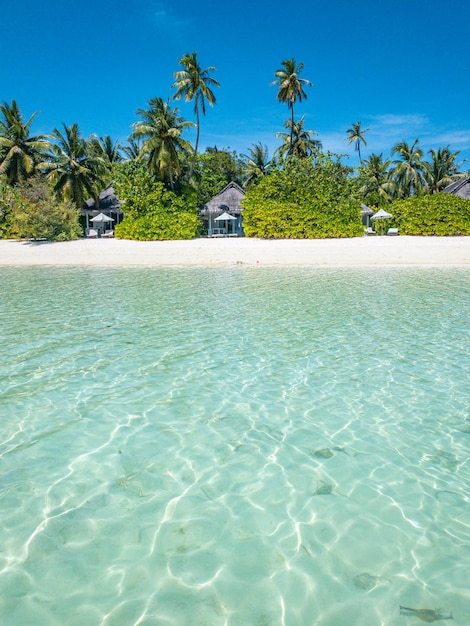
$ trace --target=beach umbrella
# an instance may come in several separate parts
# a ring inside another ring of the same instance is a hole
[[[92,218],[91,219],[92,222],[103,223],[111,222],[115,221],[114,219],[108,216],[103,213],[99,213],[98,215]]]
[[[382,209],[379,210],[379,211],[372,215],[371,219],[375,220],[378,219],[388,219],[393,217],[393,215],[389,213]]]
[[[233,216],[226,212],[223,212],[221,215],[214,219],[216,220],[213,221],[222,221],[226,222],[226,227],[228,232],[228,224],[230,220],[237,220],[237,218]]]
[[[371,217],[372,220],[380,220],[389,219],[393,217],[393,215],[389,213],[382,209],[381,209],[373,215]],[[384,229],[382,225],[381,231],[382,235]]]

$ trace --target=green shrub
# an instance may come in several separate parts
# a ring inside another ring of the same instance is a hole
[[[164,185],[153,177],[144,166],[131,161],[117,165],[115,172],[114,187],[119,198],[124,201],[123,209],[125,213],[125,219],[115,227],[115,236],[125,239],[143,240],[161,240],[192,239],[198,235],[200,226],[200,220],[198,216],[194,193],[186,189],[180,196],[166,189]]]
[[[448,193],[435,193],[437,194],[416,196],[392,203],[387,210],[393,214],[393,219],[389,221],[391,226],[397,226],[401,235],[435,235],[439,236],[470,235],[470,200],[466,200]]]
[[[63,241],[76,239],[82,234],[78,211],[70,204],[59,200],[51,191],[46,182],[38,178],[33,178],[13,188],[5,184],[0,184],[0,237],[8,238],[45,239],[51,241]]]
[[[334,160],[329,156],[319,154],[312,158],[289,158],[274,169],[272,173],[264,177],[257,185],[247,192],[243,200],[244,231],[247,236],[266,238],[331,238],[360,236],[363,232],[359,208],[360,202],[356,196],[353,183],[348,177],[348,170],[338,160]]]

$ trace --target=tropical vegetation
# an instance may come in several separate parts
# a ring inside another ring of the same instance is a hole
[[[324,153],[321,139],[315,131],[308,128],[305,114],[297,116],[297,108],[307,97],[307,88],[313,84],[301,75],[305,66],[293,58],[284,59],[274,74],[278,102],[287,105],[290,115],[275,135],[280,143],[271,156],[263,142],[255,141],[241,155],[232,149],[211,146],[200,152],[201,118],[216,102],[215,89],[221,86],[213,76],[215,66],[202,67],[195,52],[184,54],[178,61],[180,68],[173,75],[173,100],[193,103],[194,121],[185,119],[177,106],[170,104],[170,97],[154,96],[147,101],[145,108],[138,107],[129,137],[124,141],[105,135],[84,136],[78,124],[62,124],[49,133],[35,134],[33,128],[38,111],[25,118],[16,100],[0,104],[0,237],[44,238],[53,240],[75,238],[84,232],[84,219],[81,215],[85,200],[92,198],[99,210],[100,191],[112,183],[119,198],[124,201],[125,220],[115,228],[116,236],[139,239],[191,238],[199,235],[201,226],[196,210],[233,181],[244,187],[244,226],[246,235],[261,237],[340,237],[361,235],[362,229],[359,208],[362,202],[375,209],[385,208],[394,216],[388,225],[398,227],[401,234],[470,234],[468,220],[470,201],[438,192],[464,175],[458,152],[447,146],[435,147],[425,154],[418,138],[412,144],[402,141],[392,146],[389,155],[371,153],[364,159],[360,149],[367,146],[366,134],[370,129],[355,121],[346,131],[345,141],[358,153],[359,165],[355,168],[346,166],[343,155]],[[185,134],[195,127],[195,145],[191,144]]]

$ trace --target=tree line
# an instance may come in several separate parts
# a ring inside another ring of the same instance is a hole
[[[179,59],[180,70],[174,72],[173,98],[153,97],[147,103],[147,107],[136,109],[138,120],[132,124],[132,130],[125,144],[106,136],[83,137],[77,122],[69,126],[64,123],[49,134],[34,135],[31,128],[38,112],[25,119],[16,101],[0,104],[0,176],[3,186],[20,189],[36,180],[43,197],[49,196],[49,202],[63,202],[80,210],[88,197],[97,199],[101,189],[118,177],[119,168],[130,161],[143,168],[168,191],[188,197],[188,189],[192,190],[194,203],[199,206],[207,201],[233,179],[250,191],[266,176],[285,167],[287,159],[307,159],[318,164],[323,148],[316,131],[305,128],[305,116],[296,117],[295,108],[307,98],[307,90],[313,82],[301,76],[304,66],[293,58],[283,60],[271,84],[277,87],[277,100],[288,108],[290,115],[285,122],[283,130],[276,133],[281,143],[271,157],[262,142],[254,143],[241,156],[229,149],[208,148],[203,154],[199,153],[201,119],[216,102],[215,90],[221,86],[213,76],[216,67],[202,68],[194,51]],[[417,139],[410,145],[403,141],[392,147],[390,159],[384,158],[382,154],[373,154],[362,160],[361,147],[367,145],[366,134],[370,129],[363,129],[361,122],[354,122],[346,132],[345,141],[357,151],[360,165],[355,169],[340,162],[344,155],[325,155],[341,164],[339,168],[344,178],[352,178],[358,195],[365,203],[378,207],[400,199],[418,195],[436,193],[462,175],[457,159],[459,151],[452,152],[448,146],[429,151],[430,157],[427,161]],[[183,100],[194,104],[195,122],[184,119],[174,101]],[[196,127],[196,137],[194,147],[184,136],[185,130]]]

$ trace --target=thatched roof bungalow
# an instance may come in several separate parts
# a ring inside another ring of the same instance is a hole
[[[200,208],[198,213],[207,224],[207,232],[209,237],[228,236],[244,236],[242,209],[241,202],[245,194],[244,190],[236,183],[232,181],[218,194],[208,202]]]
[[[460,197],[465,199],[470,200],[470,177],[466,177],[458,180],[452,183],[443,189],[442,192],[449,193]]]
[[[113,219],[115,224],[119,223],[123,219],[124,215],[121,206],[123,202],[117,198],[111,183],[98,195],[98,207],[96,204],[95,199],[89,199],[85,201],[82,208],[81,215],[86,217],[86,228],[89,229],[89,221],[94,217],[101,213]]]

